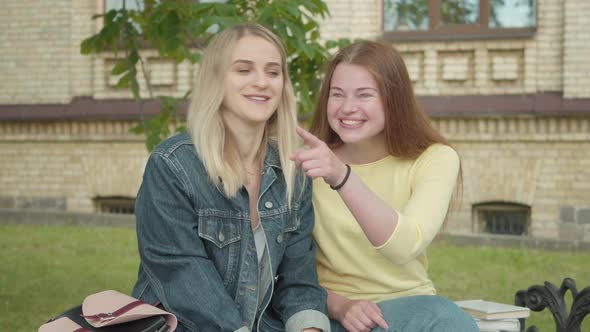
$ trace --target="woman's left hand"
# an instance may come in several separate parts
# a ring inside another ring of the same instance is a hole
[[[299,150],[290,156],[290,160],[294,161],[298,169],[303,169],[307,176],[314,178],[322,177],[328,185],[335,186],[339,184],[343,179],[347,171],[347,167],[332,151],[323,141],[300,127],[296,127],[296,131],[306,145],[310,148],[306,150]]]

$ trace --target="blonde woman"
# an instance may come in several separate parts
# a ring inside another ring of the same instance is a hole
[[[314,214],[311,202],[311,185],[289,160],[295,141],[295,103],[287,68],[284,48],[276,36],[265,28],[255,24],[241,24],[225,30],[215,37],[205,50],[196,78],[188,119],[189,132],[177,135],[160,144],[150,156],[136,203],[137,231],[141,263],[133,295],[149,303],[161,302],[164,308],[178,316],[180,331],[329,331],[329,322],[326,313],[326,293],[318,284],[315,268],[315,247],[311,237],[314,221]]]

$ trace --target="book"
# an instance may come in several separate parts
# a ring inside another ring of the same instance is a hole
[[[477,325],[480,331],[481,332],[520,332],[520,323],[518,319],[514,318],[508,318],[510,319],[487,320],[479,319],[475,319]]]
[[[492,320],[496,319],[519,318],[527,318],[530,314],[530,310],[529,308],[506,304],[482,300],[473,300],[459,301],[455,302],[457,305],[473,317],[479,319]]]

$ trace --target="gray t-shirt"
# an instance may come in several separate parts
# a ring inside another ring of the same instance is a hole
[[[265,239],[265,235],[260,223],[260,221],[257,226],[253,229],[254,234],[255,246],[256,246],[258,262],[260,263],[262,256],[263,255],[266,243]]]

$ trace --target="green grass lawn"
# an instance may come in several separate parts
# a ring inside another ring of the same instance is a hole
[[[30,226],[0,225],[0,331],[35,331],[45,320],[81,302],[87,294],[106,289],[115,289],[129,294],[135,281],[138,261],[134,229],[122,228],[67,226]],[[429,249],[430,274],[441,295],[457,300],[479,298],[513,304],[515,291],[548,280],[559,286],[564,277],[568,276],[576,279],[579,289],[590,285],[590,253],[551,252],[526,249],[514,249],[479,247],[460,247],[447,244],[437,244]],[[533,313],[530,321],[538,326],[541,332],[554,331],[554,323],[548,313]],[[590,330],[590,323],[584,322],[582,330]]]

